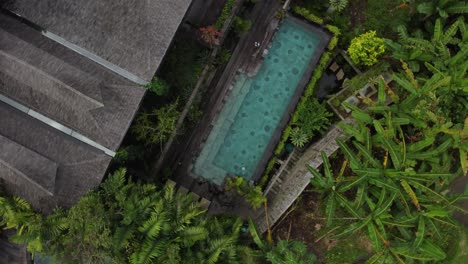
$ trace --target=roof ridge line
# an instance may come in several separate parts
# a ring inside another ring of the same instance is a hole
[[[18,102],[0,94],[0,102],[3,102],[19,111],[20,111],[37,120],[53,128],[74,138],[81,142],[93,147],[104,152],[106,154],[112,157],[116,155],[115,151],[111,150],[87,137],[76,131],[46,116],[45,116],[38,112]]]
[[[65,88],[69,91],[78,95],[79,96],[84,97],[82,98],[91,102],[97,106],[97,108],[102,107],[104,107],[104,103],[97,100],[73,88],[69,85],[51,75],[36,67],[18,58],[7,53],[2,50],[0,50],[0,54],[12,60],[17,62],[25,67],[29,68],[50,80],[60,85]]]
[[[18,174],[20,174],[24,179],[37,187],[48,194],[48,195],[52,196],[55,194],[45,188],[40,184],[26,175],[22,172],[15,168],[11,166],[7,163],[0,159],[0,163],[12,170]]]
[[[63,38],[58,35],[46,30],[42,30],[42,35],[81,55],[90,60],[102,66],[118,75],[135,83],[142,85],[146,84],[149,82],[124,69],[93,53]]]

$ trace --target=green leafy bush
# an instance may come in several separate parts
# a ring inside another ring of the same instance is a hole
[[[274,153],[276,154],[274,155],[280,155],[284,148],[284,146],[286,142],[289,138],[289,136],[291,132],[292,129],[291,126],[289,126],[283,131],[281,139],[276,148]]]
[[[280,10],[277,10],[275,14],[275,18],[280,19],[278,20],[283,20],[286,16],[286,11],[282,9],[278,9]]]
[[[235,3],[235,0],[227,0],[223,8],[221,13],[216,22],[214,26],[217,30],[221,30],[232,9]]]
[[[143,159],[144,151],[143,146],[137,145],[128,145],[130,146],[121,147],[117,152],[113,160],[118,163],[123,164],[127,162],[129,162]]]
[[[282,240],[269,250],[267,251],[266,256],[267,260],[272,264],[312,264],[316,263],[316,256],[309,252],[308,253],[307,246],[301,241],[292,240],[290,241]]]
[[[180,115],[178,108],[178,99],[174,103],[164,106],[149,113],[143,113],[139,115],[136,119],[135,124],[132,128],[132,131],[135,135],[137,139],[143,142],[147,145],[158,144],[156,143],[163,144],[167,140],[174,130],[176,126],[176,123]]]
[[[249,19],[244,19],[240,17],[236,16],[235,20],[234,21],[234,28],[235,32],[239,34],[241,36],[248,32],[250,29],[252,25],[252,21],[248,20]]]
[[[385,51],[384,39],[377,37],[375,31],[370,31],[353,39],[348,49],[348,52],[353,62],[359,65],[371,66],[377,63],[379,58]]]
[[[236,177],[227,178],[226,183],[226,190],[235,190],[240,196],[244,197],[247,202],[251,205],[253,209],[257,209],[261,207],[268,200],[263,195],[262,188],[259,186],[249,186],[243,177],[235,176]]]
[[[292,129],[290,136],[291,140],[291,143],[296,147],[300,148],[304,147],[307,142],[308,142],[309,138],[306,132],[304,131],[299,127],[294,127],[296,128]]]
[[[311,22],[318,24],[323,25],[324,22],[323,19],[311,13],[305,8],[297,6],[293,6],[293,11],[297,14],[303,17]]]
[[[332,10],[335,11],[335,10],[339,12],[343,11],[346,7],[348,3],[348,0],[329,0],[329,3]]]
[[[205,263],[208,258],[214,263],[252,263],[257,256],[252,253],[256,250],[250,248],[241,241],[240,232],[243,222],[240,218],[209,217],[199,203],[194,202],[192,196],[176,192],[172,186],[158,187],[152,184],[142,184],[133,182],[126,178],[125,170],[119,170],[112,175],[102,184],[100,189],[88,193],[69,210],[57,209],[51,214],[47,216],[34,212],[29,204],[20,198],[7,198],[0,196],[0,229],[14,229],[19,230],[12,238],[15,243],[26,244],[29,252],[51,257],[54,263],[91,263],[95,264],[116,263],[163,263],[168,264],[191,263]],[[220,241],[230,241],[220,245]]]
[[[339,38],[336,35],[332,37],[327,47],[328,50],[331,51],[337,46]]]
[[[262,176],[258,181],[257,185],[261,187],[263,190],[266,186],[266,185],[268,182],[270,174],[272,171],[276,163],[277,159],[277,157],[274,157],[270,159]]]
[[[300,106],[297,111],[299,117],[297,121],[292,124],[299,128],[306,137],[308,139],[312,138],[317,132],[322,132],[328,128],[331,123],[330,118],[334,115],[326,109],[325,105],[319,102],[316,98],[311,98],[306,101],[306,103]],[[292,133],[291,136],[292,139]]]
[[[169,86],[167,82],[157,77],[154,77],[152,81],[144,86],[146,88],[150,91],[155,93],[160,96],[166,95],[169,91]]]

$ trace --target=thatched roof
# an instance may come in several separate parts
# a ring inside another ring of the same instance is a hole
[[[135,0],[82,0],[78,1],[62,0],[7,0],[0,4],[3,7],[17,14],[76,45],[81,47],[147,81],[151,80],[172,40],[175,33],[192,0],[153,0],[149,1]]]
[[[35,30],[20,22],[16,19],[0,13],[0,93],[70,128],[112,150],[117,150],[128,128],[144,94],[145,90],[139,86],[45,37]]]
[[[3,180],[3,184],[8,192],[22,197],[29,201],[36,208],[45,211],[49,211],[56,206],[70,206],[91,188],[97,186],[101,181],[111,160],[111,157],[96,149],[69,136],[45,124],[10,106],[0,102],[0,176]]]
[[[2,231],[0,234],[0,264],[27,264],[31,263],[31,258],[30,254],[26,251],[26,247],[8,242],[8,237],[14,234],[14,230],[9,230],[7,231]]]

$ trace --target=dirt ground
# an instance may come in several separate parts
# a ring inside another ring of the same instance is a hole
[[[354,28],[359,25],[363,23],[366,19],[364,10],[365,10],[367,5],[367,1],[363,0],[350,0],[347,7],[345,10],[346,13],[350,14],[351,20],[351,28]]]

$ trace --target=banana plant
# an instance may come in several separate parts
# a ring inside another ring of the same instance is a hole
[[[308,166],[308,168],[312,175],[313,176],[310,181],[315,190],[316,191],[324,195],[325,206],[326,222],[327,227],[330,227],[333,223],[337,206],[342,206],[349,213],[354,217],[360,218],[360,215],[355,206],[345,197],[344,192],[348,189],[342,188],[337,188],[341,183],[342,176],[335,178],[331,169],[330,163],[326,153],[322,151],[321,153],[323,161],[323,165],[324,173],[323,175],[316,169],[312,167]]]
[[[468,5],[465,1],[451,0],[430,0],[422,3],[417,6],[417,11],[422,14],[424,14],[427,16],[423,19],[426,19],[431,16],[437,15],[443,18],[448,18],[450,14],[464,14],[468,13]]]
[[[422,65],[429,69],[428,63],[439,65],[447,64],[451,58],[463,62],[462,55],[454,56],[453,53],[455,44],[462,53],[465,49],[464,46],[467,42],[467,36],[466,25],[463,18],[461,17],[448,26],[444,26],[442,21],[438,18],[435,22],[429,38],[424,38],[419,34],[410,34],[404,26],[397,27],[399,38],[398,43],[387,38],[385,41],[386,46],[392,51],[393,58],[406,61],[413,72],[419,72]]]

